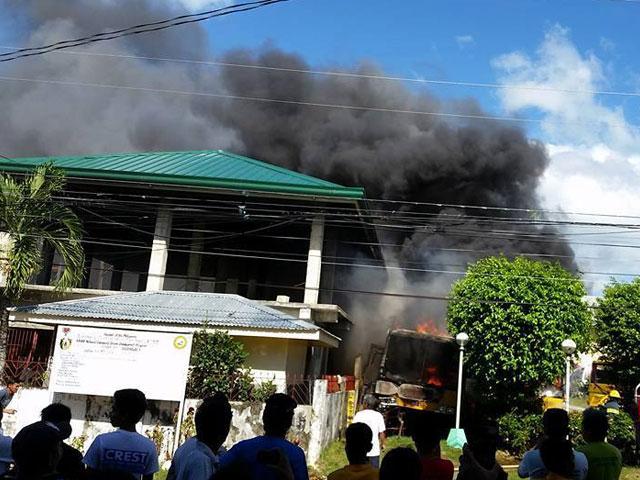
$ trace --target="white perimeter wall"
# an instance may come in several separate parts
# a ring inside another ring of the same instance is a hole
[[[347,392],[327,393],[327,380],[315,380],[312,406],[302,405],[297,408],[289,439],[298,443],[306,451],[308,463],[315,465],[323,448],[340,436],[346,427],[346,414]],[[114,431],[107,418],[110,408],[110,398],[65,394],[57,394],[54,400],[65,404],[72,409],[72,435],[69,442],[75,438],[84,437],[84,451],[99,433]],[[42,389],[21,389],[15,396],[9,407],[17,410],[16,414],[5,414],[2,424],[6,434],[13,437],[23,427],[40,419],[40,411],[50,403],[49,391]],[[247,403],[233,402],[233,422],[226,444],[229,448],[237,442],[263,433],[261,423],[263,405],[258,403]],[[138,432],[143,434],[153,430],[159,420],[164,439],[160,457],[161,465],[169,459],[175,428],[164,424],[173,419],[173,415],[178,406],[176,402],[152,402],[153,410],[146,413],[141,424],[138,424]],[[199,400],[189,399],[185,403],[185,413],[189,406],[197,407]]]

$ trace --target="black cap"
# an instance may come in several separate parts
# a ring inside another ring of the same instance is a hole
[[[46,458],[55,446],[64,439],[64,433],[43,421],[39,421],[23,428],[15,437],[12,442],[12,452],[15,462],[19,465],[42,458]]]

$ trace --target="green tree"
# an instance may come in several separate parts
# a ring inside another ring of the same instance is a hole
[[[604,356],[603,360],[610,362],[620,387],[627,391],[640,383],[640,278],[628,283],[619,283],[615,282],[607,286],[595,310],[595,329],[597,333],[596,340],[598,349]]]
[[[215,331],[211,333],[201,329],[194,335],[191,365],[187,387],[187,395],[191,398],[202,398],[212,395],[217,392],[222,392],[228,395],[238,392],[243,398],[247,385],[246,372],[244,368],[244,362],[248,355],[244,348],[243,344],[235,340],[224,331]]]
[[[476,380],[481,402],[495,413],[501,413],[517,409],[523,411],[534,409],[538,402],[538,390],[563,374],[565,357],[559,346],[564,338],[572,338],[581,350],[588,344],[590,313],[582,298],[586,291],[579,278],[562,268],[559,264],[519,258],[512,260],[501,256],[482,259],[469,267],[465,277],[454,284],[448,309],[449,331],[454,335],[463,331],[469,335],[466,360],[467,374]]]
[[[63,191],[65,180],[63,171],[48,163],[37,167],[32,174],[19,181],[8,175],[0,175],[0,230],[2,234],[2,268],[5,282],[0,295],[0,365],[4,365],[6,354],[6,343],[8,332],[8,307],[19,300],[30,278],[39,273],[42,268],[42,254],[44,245],[51,247],[61,255],[64,265],[64,271],[54,284],[57,291],[61,291],[73,287],[81,281],[84,275],[84,251],[81,243],[82,231],[81,221],[73,211],[54,197]]]

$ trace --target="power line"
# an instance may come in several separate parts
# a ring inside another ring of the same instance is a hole
[[[470,114],[465,114],[449,112],[439,112],[418,110],[356,105],[315,102],[296,100],[276,99],[272,98],[226,94],[209,92],[188,91],[175,89],[166,89],[147,87],[140,87],[124,85],[61,80],[32,78],[9,76],[0,76],[0,81],[13,81],[66,86],[112,89],[150,93],[167,94],[222,99],[293,105],[309,107],[345,110],[366,111],[381,113],[408,114],[408,115],[442,117],[447,118],[537,124],[554,123],[564,125],[599,126],[604,123],[609,126],[613,126],[640,131],[640,127],[632,126],[627,124],[607,122],[585,122],[548,120],[514,116]]]
[[[344,288],[334,288],[321,286],[317,290],[322,291],[347,294],[358,294],[429,300],[452,301],[458,300],[484,304],[498,304],[528,306],[566,306],[566,302],[517,302],[501,300],[474,298],[456,299],[452,297],[444,295],[413,294],[409,293],[367,290]],[[158,277],[189,280],[194,280],[209,281],[220,285],[229,283],[229,280],[216,280],[212,277],[193,276],[173,274],[167,274],[163,275],[144,272],[115,269],[108,268],[104,269],[94,269],[95,270],[108,272],[129,273],[153,277]],[[298,285],[291,285],[238,281],[232,282],[236,285],[262,287],[275,289],[305,291],[306,287]],[[56,264],[54,265],[64,267],[64,264]],[[587,305],[588,308],[596,308],[591,305]]]
[[[63,51],[58,53],[64,54],[151,61],[178,63],[194,65],[221,67],[227,67],[299,74],[373,80],[390,81],[434,85],[457,86],[480,88],[515,90],[598,95],[607,96],[640,97],[640,92],[578,89],[570,89],[524,85],[478,82],[430,79],[399,76],[380,75],[324,70],[290,68],[273,66],[209,60],[180,59],[172,58],[83,51]],[[11,49],[16,47],[0,46],[1,49]]]
[[[336,261],[332,262],[323,262],[323,264],[350,268],[375,269],[388,271],[393,270],[416,273],[426,273],[443,275],[464,276],[469,272],[452,270],[404,267],[393,265],[377,265]],[[274,261],[288,263],[306,264],[308,259],[285,258],[268,255],[226,253],[170,247],[164,249],[169,252],[195,254],[205,256],[237,258],[255,260]],[[59,241],[77,242],[94,245],[127,247],[151,251],[153,246],[119,242],[108,242],[100,240],[89,240],[85,238],[78,240],[72,240],[60,236]],[[551,277],[524,275],[486,274],[474,274],[480,276],[494,278],[501,278],[505,277],[549,281],[572,282],[582,282],[580,278],[562,277]],[[580,272],[584,274],[599,276],[615,276],[616,272]],[[637,276],[632,273],[622,273],[621,276]],[[35,235],[25,235],[35,237]]]
[[[160,21],[140,24],[117,30],[103,32],[71,40],[65,40],[38,47],[32,47],[24,48],[11,52],[0,54],[0,62],[6,62],[26,57],[41,55],[54,51],[120,38],[133,35],[158,31],[182,25],[198,22],[217,17],[229,15],[229,14],[249,11],[266,6],[287,1],[289,0],[262,0],[260,1],[248,2],[224,7],[196,14],[183,15]]]

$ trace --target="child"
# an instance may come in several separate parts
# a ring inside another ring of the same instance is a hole
[[[98,435],[87,452],[83,460],[90,470],[99,471],[126,472],[134,475],[136,479],[152,480],[154,473],[159,470],[158,455],[155,445],[151,440],[136,432],[136,423],[140,421],[146,410],[146,399],[144,393],[136,389],[123,389],[115,392],[113,399],[113,406],[111,414],[111,422],[114,427],[119,427],[117,431]]]

